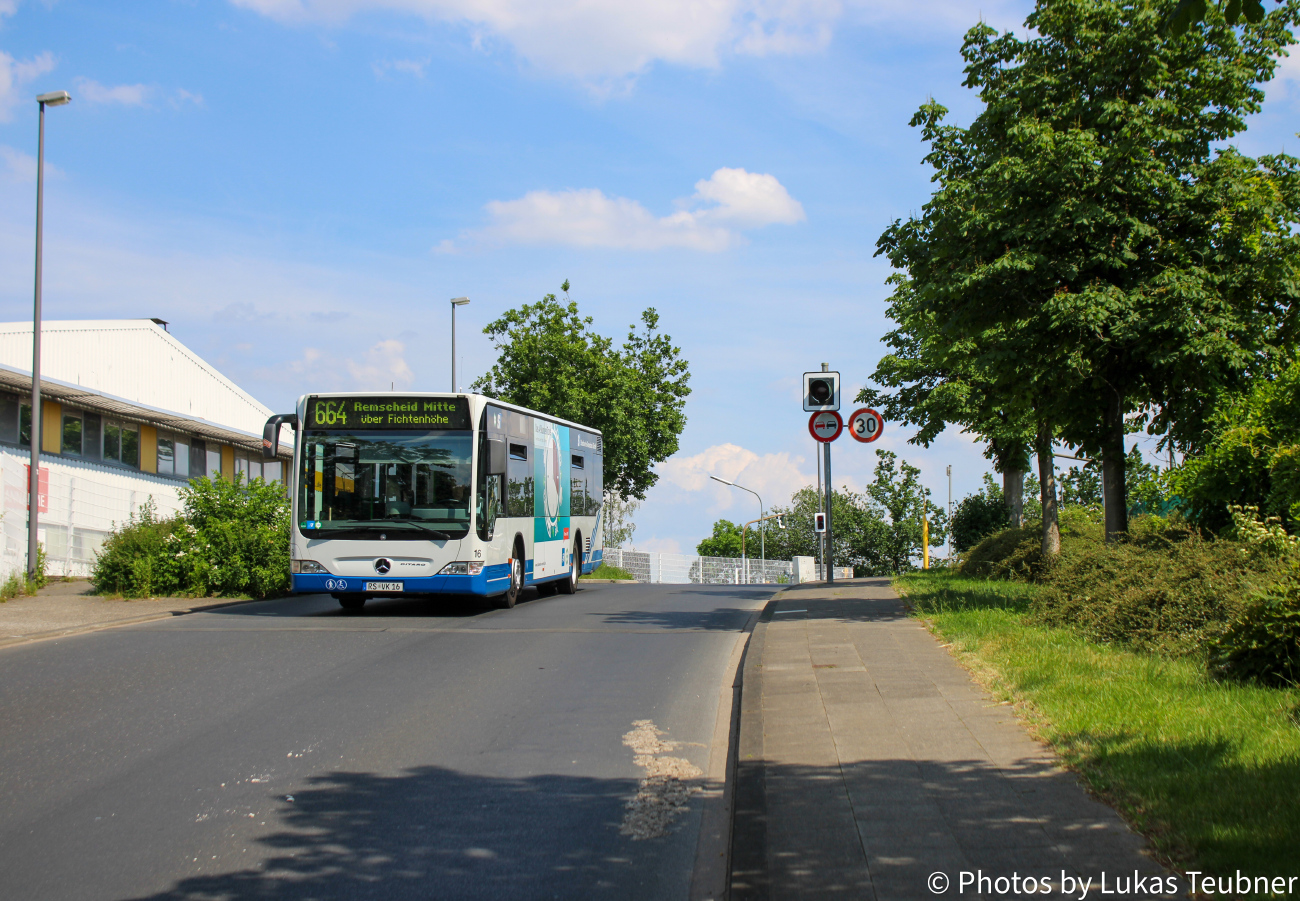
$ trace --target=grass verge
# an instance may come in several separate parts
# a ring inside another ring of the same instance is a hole
[[[1216,874],[1298,875],[1300,830],[1300,691],[1215,682],[1198,659],[1165,657],[1092,642],[1068,630],[1030,623],[1025,614],[1038,586],[968,577],[948,571],[905,574],[894,582],[897,590],[982,682],[1001,697],[1016,703],[1035,731],[1104,798],[1151,840],[1155,848],[1178,866]]]
[[[602,562],[589,574],[581,576],[582,579],[602,579],[635,580],[634,575],[628,571],[619,567],[613,566]]]

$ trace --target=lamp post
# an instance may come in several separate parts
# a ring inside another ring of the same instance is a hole
[[[760,504],[760,525],[764,514],[764,505],[758,493],[730,481],[714,476],[710,476],[710,478],[721,483],[729,486],[738,488],[754,495],[758,500]],[[761,565],[763,569],[763,576],[765,581],[765,529],[760,530],[761,556]],[[749,583],[748,571],[746,567],[746,584]],[[742,546],[742,562],[744,559],[744,552]]]
[[[952,558],[952,469],[951,465],[947,465],[946,470],[948,481],[948,494],[947,517],[948,521],[947,548],[947,556],[950,562]]]
[[[470,298],[466,297],[458,297],[450,300],[451,306],[451,390],[453,394],[457,391],[456,374],[455,319],[456,307],[470,303]]]
[[[37,187],[32,377],[31,413],[30,421],[29,524],[27,570],[29,580],[37,575],[38,551],[39,473],[39,459],[41,436],[40,356],[41,346],[42,289],[43,163],[44,121],[46,106],[60,106],[69,102],[72,96],[66,91],[55,91],[36,96],[39,108]]]

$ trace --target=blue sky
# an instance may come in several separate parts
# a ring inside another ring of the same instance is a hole
[[[739,521],[758,515],[752,497],[707,480],[714,473],[757,489],[770,507],[816,477],[813,447],[798,400],[800,374],[828,361],[854,388],[865,381],[881,353],[888,267],[873,256],[875,240],[891,220],[921,207],[931,190],[910,114],[932,94],[966,122],[976,107],[961,83],[961,34],[982,17],[997,27],[1018,28],[1031,4],[1021,1],[908,3],[901,0],[668,0],[650,5],[611,0],[158,0],[152,3],[0,0],[0,313],[6,322],[31,316],[36,93],[67,88],[75,101],[47,114],[45,315],[48,319],[162,317],[176,335],[267,405],[287,411],[300,393],[332,389],[449,388],[449,297],[472,297],[457,317],[461,384],[488,369],[494,357],[481,328],[503,311],[572,283],[571,296],[605,334],[620,336],[651,305],[691,363],[693,392],[680,448],[636,517],[638,548],[689,552],[720,515]],[[966,436],[945,433],[928,451],[905,444],[910,432],[891,423],[879,444],[912,460],[942,502],[951,463],[955,499],[975,489],[988,465]],[[1250,154],[1293,149],[1300,69],[1288,59],[1263,111],[1238,143]],[[875,455],[845,439],[835,444],[835,482],[856,487],[868,482]]]

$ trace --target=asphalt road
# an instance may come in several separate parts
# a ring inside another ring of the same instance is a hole
[[[697,795],[666,837],[637,840],[621,832],[628,801],[647,772],[623,740],[635,721],[650,720],[680,745],[670,753],[707,772],[722,681],[746,620],[773,592],[759,586],[597,586],[567,596],[527,599],[512,611],[491,611],[458,601],[372,600],[360,615],[346,615],[329,597],[313,596],[254,604],[0,650],[0,897],[5,899],[236,898],[686,898],[695,861],[701,806]]]

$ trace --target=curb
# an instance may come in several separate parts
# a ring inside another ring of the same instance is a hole
[[[597,579],[580,577],[578,581],[578,585],[585,584],[637,584],[636,580],[616,579]]]
[[[714,755],[721,744],[715,740],[725,724],[727,737],[723,759],[719,764],[711,759],[709,779],[721,779],[721,789],[706,793],[689,894],[690,901],[719,901],[730,897],[730,888],[735,802],[735,777],[741,715],[741,697],[742,673],[748,653],[752,633],[765,608],[758,608],[747,620],[729,664],[730,684],[722,686],[718,719],[715,729]],[[722,707],[725,702],[729,709],[724,721]]]
[[[762,704],[763,676],[761,662],[767,624],[771,622],[780,593],[764,606],[751,634],[740,674],[740,699],[738,719],[733,815],[728,896],[733,901],[761,901],[770,897],[769,868],[767,864],[767,822],[764,781]]]
[[[0,639],[0,649],[36,641],[58,638],[100,631],[118,627],[144,623],[227,607],[260,602],[254,599],[246,599],[209,604],[187,608],[104,621],[55,630],[33,633],[29,635]],[[276,600],[270,598],[260,600]]]

